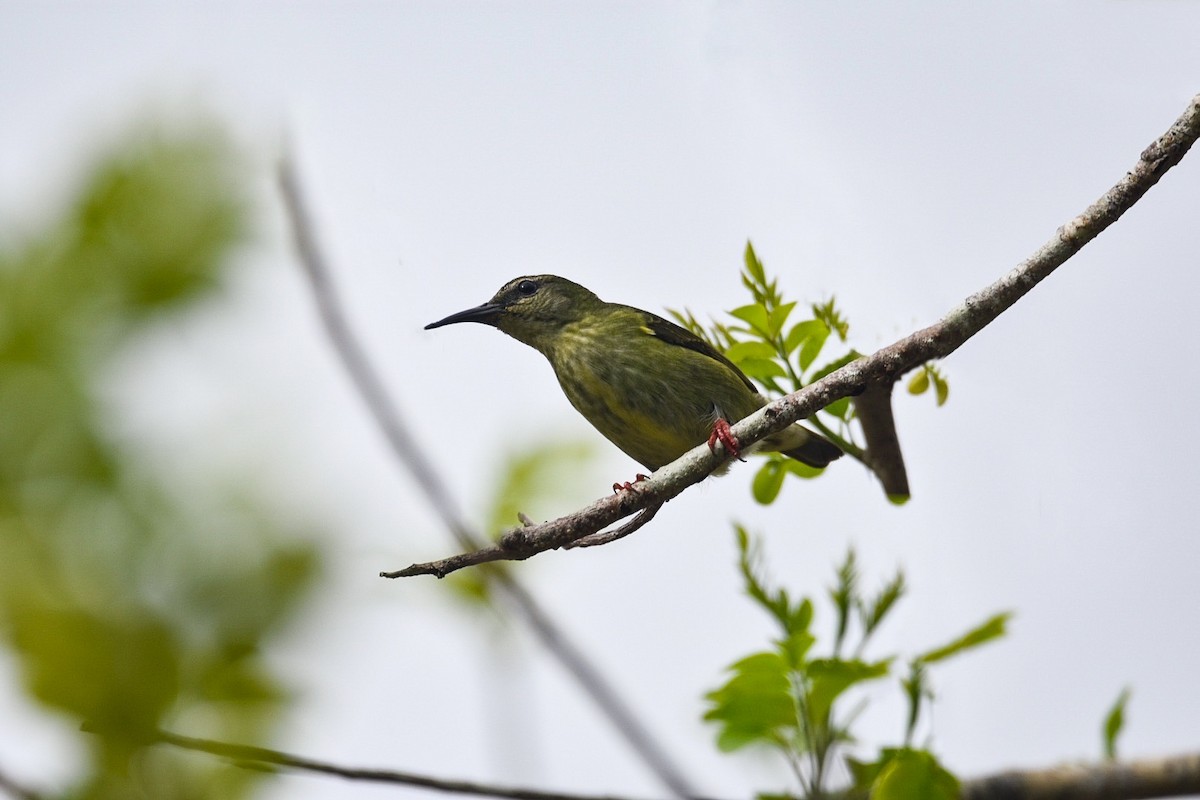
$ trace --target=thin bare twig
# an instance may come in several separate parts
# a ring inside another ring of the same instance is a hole
[[[564,546],[564,549],[584,548],[606,544],[629,535],[642,527],[653,519],[661,508],[661,505],[654,505],[642,510],[629,521],[615,529],[586,536],[576,540]]]
[[[961,782],[961,800],[1142,800],[1172,797],[1200,793],[1200,752],[1171,757],[1121,762],[1061,766],[1042,770],[1012,771]],[[274,750],[160,732],[158,741],[184,749],[202,752],[230,759],[237,765],[249,769],[261,769],[270,766],[329,775],[351,780],[413,786],[437,791],[523,800],[633,800],[616,796],[552,792],[465,781],[441,779],[405,771],[349,767],[297,756]],[[849,798],[851,794],[834,795]]]
[[[1047,243],[1002,278],[971,296],[936,323],[868,356],[857,360],[794,393],[781,397],[733,426],[732,433],[744,447],[778,431],[841,398],[866,392],[871,386],[892,384],[905,372],[928,361],[950,355],[1130,209],[1171,168],[1181,160],[1200,135],[1200,94],[1167,132],[1143,151],[1137,163],[1122,179],[1082,213],[1061,227]],[[542,552],[563,547],[653,505],[661,505],[710,475],[724,460],[702,444],[655,472],[649,480],[639,483],[637,493],[627,491],[601,499],[579,511],[551,521],[506,532],[496,544],[432,562],[414,564],[399,571],[383,573],[386,578],[431,575],[442,577],[461,568],[503,560],[522,560]]]
[[[461,548],[474,550],[483,546],[484,540],[473,532],[460,515],[442,481],[404,424],[399,408],[372,365],[345,316],[330,271],[321,253],[296,170],[289,157],[279,161],[278,179],[300,262],[311,288],[325,332],[347,372],[396,457],[414,479]],[[694,797],[694,792],[682,772],[599,671],[542,608],[523,585],[504,569],[493,569],[487,576],[520,619],[524,620],[544,648],[557,659],[652,772],[678,797]]]
[[[592,795],[543,791],[525,788],[509,787],[460,780],[442,779],[410,772],[386,769],[351,767],[298,756],[271,749],[190,737],[164,731],[159,734],[159,742],[184,749],[207,753],[232,760],[239,767],[261,770],[268,766],[333,776],[350,780],[411,786],[449,793],[466,794],[521,800],[630,800],[609,795]]]

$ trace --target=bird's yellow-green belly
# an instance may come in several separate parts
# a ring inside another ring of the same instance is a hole
[[[560,384],[571,403],[596,429],[628,455],[652,470],[667,464],[707,439],[719,410],[709,388],[693,370],[681,370],[666,363],[645,364],[645,357],[637,358],[617,347],[599,354],[579,349],[573,357],[556,359],[555,368]],[[753,410],[753,404],[746,408],[744,401],[730,401],[737,419]]]

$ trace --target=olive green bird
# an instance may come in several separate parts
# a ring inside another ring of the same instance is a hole
[[[541,352],[549,361],[568,400],[602,434],[633,459],[654,471],[707,440],[711,449],[720,440],[729,456],[740,457],[739,446],[729,430],[729,421],[737,422],[765,405],[766,399],[736,365],[695,334],[657,315],[625,305],[604,302],[584,287],[553,274],[519,277],[505,284],[488,302],[424,326],[427,330],[459,322],[486,323]],[[823,437],[797,424],[770,436],[751,448],[777,451],[813,467],[822,468],[841,456],[843,451]]]

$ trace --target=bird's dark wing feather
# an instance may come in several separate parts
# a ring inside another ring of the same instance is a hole
[[[641,311],[644,316],[645,325],[656,337],[667,343],[689,349],[718,361],[739,377],[751,392],[757,394],[760,390],[737,366],[707,342],[683,327],[649,312]]]

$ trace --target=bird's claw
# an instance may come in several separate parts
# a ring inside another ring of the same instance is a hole
[[[615,495],[621,491],[635,491],[635,484],[642,482],[649,479],[649,476],[641,473],[637,473],[633,482],[618,482],[613,484],[613,491]]]
[[[728,456],[744,462],[746,460],[741,458],[740,449],[737,439],[733,435],[729,424],[724,418],[718,418],[715,422],[707,444],[712,452],[716,452],[715,445],[719,441]]]

